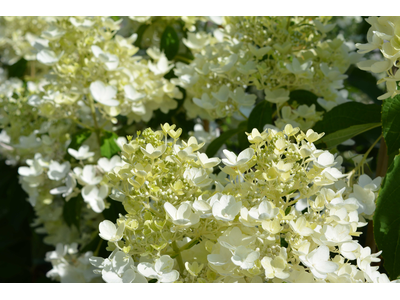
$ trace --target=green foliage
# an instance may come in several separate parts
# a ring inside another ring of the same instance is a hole
[[[223,133],[209,144],[206,151],[207,156],[210,157],[214,156],[223,145],[230,139],[237,134],[244,133],[247,128],[247,122],[243,122],[237,127],[239,128],[229,130]]]
[[[315,105],[317,111],[324,111],[324,109],[317,103],[318,96],[317,96],[311,92],[306,90],[294,90],[296,91],[291,91],[289,95],[290,100],[287,102],[291,105],[295,102],[300,105],[304,104],[308,106]]]
[[[120,202],[107,198],[110,205],[108,209],[103,210],[102,215],[103,213],[104,218],[108,220],[113,220],[118,219],[120,213],[121,214],[126,214],[126,212],[123,206],[122,202]]]
[[[383,134],[387,147],[387,152],[388,156],[398,153],[400,146],[400,95],[398,95],[393,98],[389,98],[383,101],[382,110],[382,124]]]
[[[15,64],[8,66],[7,67],[9,77],[12,77],[23,78],[27,68],[27,62],[26,60],[22,58],[23,59],[18,60]]]
[[[352,86],[363,92],[372,100],[377,103],[380,102],[376,99],[385,92],[380,89],[377,86],[376,82],[377,80],[371,73],[361,70],[352,65],[347,73],[349,77],[347,79],[347,83]]]
[[[174,28],[170,26],[167,26],[164,31],[161,37],[160,46],[160,50],[164,52],[168,60],[172,60],[177,54],[179,50],[179,37]]]
[[[141,48],[141,44],[143,36],[148,27],[150,27],[150,25],[148,24],[141,24],[136,33],[137,34],[137,38],[135,42],[134,43],[135,46]]]
[[[272,108],[270,103],[266,101],[262,101],[255,106],[249,116],[247,130],[250,134],[253,128],[257,128],[261,133],[263,130],[264,125],[268,124],[272,124]]]
[[[351,126],[345,129],[342,129],[330,134],[326,135],[320,140],[315,143],[319,145],[320,148],[320,144],[324,144],[325,148],[332,148],[355,136],[372,129],[380,126],[382,124],[380,123],[369,123],[367,124],[363,124]]]
[[[382,255],[384,259],[384,266],[392,280],[400,276],[400,187],[399,183],[400,173],[400,156],[396,156],[388,171],[384,180],[378,197],[376,210],[374,216],[374,237],[379,249],[383,251]]]
[[[76,150],[91,136],[92,132],[91,130],[87,129],[83,129],[76,132],[76,133],[71,136],[71,141],[68,147]],[[67,160],[71,160],[72,156],[67,152],[64,158]]]
[[[325,132],[325,136],[315,144],[320,144],[324,143],[324,147],[329,148],[335,147],[341,143],[362,133],[377,127],[381,125],[380,106],[374,104],[368,105],[357,102],[348,102],[335,107],[324,115],[323,120],[317,122],[313,128],[313,130],[319,133]]]
[[[100,149],[101,153],[101,156],[105,157],[109,159],[118,153],[120,150],[119,146],[115,142],[118,137],[116,133],[108,131],[104,131],[102,136],[101,139],[101,145]]]
[[[83,199],[81,194],[79,194],[79,195],[66,201],[64,206],[63,209],[63,217],[68,226],[70,227],[74,224],[79,231],[80,229],[80,220],[82,207],[83,203]]]
[[[381,123],[380,106],[374,104],[368,105],[356,102],[348,102],[335,107],[330,111],[325,113],[322,120],[318,122],[314,125],[313,130],[319,133],[325,132],[325,136],[326,135],[357,125],[373,123]]]
[[[51,269],[51,265],[44,261],[45,252],[54,250],[54,247],[44,244],[42,235],[38,235],[30,225],[32,222],[34,214],[31,204],[27,201],[27,195],[23,190],[19,182],[17,168],[6,165],[4,160],[0,160],[0,188],[2,192],[0,204],[0,271],[0,283],[33,282],[49,282],[50,280],[45,277],[46,272]]]

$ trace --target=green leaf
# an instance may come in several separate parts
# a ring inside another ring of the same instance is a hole
[[[119,218],[119,214],[121,214],[125,215],[127,213],[126,212],[122,203],[122,202],[117,201],[110,199],[112,198],[107,198],[107,200],[110,204],[109,208],[105,209],[102,213],[105,219],[114,221],[115,220]]]
[[[68,226],[70,227],[74,224],[79,231],[80,229],[80,221],[81,211],[83,203],[83,199],[81,194],[79,194],[79,195],[65,202],[63,209],[63,217]]]
[[[360,90],[366,94],[372,101],[378,102],[377,98],[386,91],[381,90],[377,85],[377,80],[370,72],[364,71],[352,65],[347,73],[350,76],[345,80],[348,84]]]
[[[238,139],[239,147],[242,151],[250,146],[250,142],[248,140],[246,133],[246,128],[248,128],[248,120],[246,120],[239,124],[239,127],[244,129],[241,130],[243,131],[238,132]]]
[[[400,274],[400,187],[399,183],[400,173],[400,156],[398,155],[391,164],[382,184],[377,201],[377,204],[373,219],[375,240],[379,249],[382,250],[382,255],[384,259],[384,266],[388,273],[391,280],[396,279]]]
[[[68,147],[73,149],[78,150],[81,145],[91,136],[92,132],[91,130],[87,129],[82,129],[78,131],[71,136],[71,141]],[[67,160],[69,160],[71,159],[71,155],[67,152],[64,158]]]
[[[268,124],[272,124],[272,108],[270,103],[266,101],[262,101],[255,106],[251,112],[249,116],[247,130],[250,134],[254,127],[260,131],[258,132],[262,132],[263,130],[264,125]]]
[[[115,140],[119,137],[114,132],[104,131],[102,136],[101,139],[101,148],[100,146],[101,155],[109,159],[120,152],[120,147],[116,144]]]
[[[179,50],[179,39],[178,35],[173,27],[169,26],[167,26],[164,31],[161,37],[160,46],[160,50],[164,52],[168,60],[172,60],[177,54]]]
[[[238,128],[229,130],[223,133],[217,138],[211,142],[209,146],[207,147],[206,154],[210,157],[214,156],[218,151],[225,143],[227,141],[237,134],[247,129],[247,122],[242,122],[239,126]]]
[[[86,253],[84,252],[90,251],[94,252],[96,249],[101,239],[99,236],[99,231],[97,230],[93,232],[92,231],[90,241],[81,248],[80,248],[79,252],[82,253]]]
[[[134,41],[134,46],[141,48],[141,44],[143,37],[143,36],[145,32],[150,26],[149,24],[143,24],[141,25],[140,25],[136,33],[137,34],[137,38],[135,42]]]
[[[77,150],[91,135],[92,131],[88,129],[83,129],[76,132],[76,133],[71,136],[71,141],[68,147],[69,148],[75,149]]]
[[[6,67],[8,71],[8,78],[15,77],[22,79],[27,69],[27,62],[26,60],[22,58],[15,63],[11,65],[6,66]]]
[[[355,102],[348,102],[335,107],[330,111],[325,113],[322,120],[318,122],[314,125],[313,130],[319,133],[325,132],[325,136],[335,132],[339,130],[343,130],[355,125],[367,124],[372,123],[380,123],[381,121],[380,106],[375,104],[367,105],[361,103]]]
[[[371,123],[367,124],[364,124],[351,126],[345,129],[339,130],[333,133],[327,135],[317,142],[315,143],[317,144],[324,143],[326,148],[332,148],[353,137],[371,129],[378,127],[382,124],[380,123]]]
[[[317,96],[311,92],[306,90],[294,90],[296,91],[291,91],[289,95],[290,101],[289,99],[288,103],[291,104],[296,101],[299,105],[305,105],[310,106],[314,104],[316,106],[316,110],[319,111],[324,111],[324,109],[317,103],[318,96]]]
[[[389,156],[394,153],[398,153],[400,146],[400,95],[398,95],[393,98],[389,98],[383,101],[382,108],[382,124],[383,134],[387,147],[387,152]]]

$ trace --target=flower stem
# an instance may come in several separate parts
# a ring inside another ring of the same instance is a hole
[[[182,274],[185,269],[181,254],[180,250],[177,245],[175,240],[172,242],[172,246],[173,250],[177,253],[176,259],[177,259],[179,269],[181,274]]]
[[[360,168],[362,168],[363,165],[367,158],[369,154],[375,146],[381,139],[383,136],[383,134],[381,134],[371,146],[364,155],[362,159],[355,169],[351,172],[350,183],[352,183],[353,176],[358,172]]]
[[[88,97],[90,109],[91,109],[91,112],[94,123],[95,128],[94,131],[96,135],[97,141],[100,148],[101,146],[101,144],[100,133],[95,111],[94,102],[92,98],[90,97]]]
[[[100,239],[100,241],[94,253],[93,252],[93,256],[97,256],[100,250],[101,244],[102,246],[103,239]]]

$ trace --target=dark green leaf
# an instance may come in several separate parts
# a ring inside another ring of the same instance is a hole
[[[254,127],[260,131],[258,132],[262,132],[263,130],[264,125],[268,124],[272,124],[272,110],[271,105],[270,103],[266,101],[262,101],[255,106],[249,116],[247,130],[250,134]]]
[[[89,242],[81,248],[80,248],[79,252],[82,253],[86,253],[84,252],[90,251],[95,252],[96,249],[99,243],[101,238],[100,239],[99,232],[97,231],[91,233],[91,238]]]
[[[330,111],[325,113],[322,120],[316,123],[313,130],[319,133],[325,132],[325,136],[338,131],[346,129],[351,126],[372,123],[380,123],[381,121],[380,106],[375,104],[370,105],[366,105],[361,103],[355,102],[348,102],[335,107]]]
[[[169,26],[167,26],[164,31],[161,37],[160,46],[160,50],[164,52],[168,60],[172,60],[177,54],[179,50],[179,39],[178,35],[173,27]]]
[[[83,203],[83,199],[80,193],[79,195],[65,202],[65,204],[63,208],[63,216],[65,221],[70,228],[73,225],[75,225],[79,231],[80,229],[80,221],[81,211]]]
[[[68,147],[73,149],[78,150],[81,145],[91,136],[92,131],[88,129],[82,129],[78,131],[71,136],[71,141]],[[70,154],[67,152],[64,158],[67,160],[70,160],[71,158]]]
[[[377,79],[369,72],[364,71],[356,67],[351,67],[347,73],[349,77],[346,80],[347,83],[352,86],[357,88],[369,96],[371,100],[378,102],[377,98],[384,93],[377,85]]]
[[[378,123],[370,123],[368,124],[364,124],[351,126],[345,129],[339,130],[333,133],[326,135],[320,140],[315,144],[317,144],[324,143],[326,148],[331,148],[336,146],[353,137],[371,129],[378,127],[382,124]]]
[[[379,250],[382,250],[382,255],[384,259],[384,266],[392,280],[396,279],[400,274],[400,187],[399,183],[400,173],[400,155],[396,156],[389,169],[383,181],[382,186],[377,201],[377,206],[375,211],[373,220],[374,228],[374,236]]]
[[[300,105],[305,105],[310,106],[314,104],[316,106],[316,110],[319,111],[324,111],[324,109],[317,103],[318,96],[317,96],[311,92],[306,90],[297,90],[290,92],[289,98],[291,99],[287,102],[291,105],[294,101]]]
[[[120,150],[119,146],[115,142],[118,137],[114,132],[104,131],[102,136],[101,139],[101,148],[100,146],[101,155],[109,159],[120,152]]]
[[[239,147],[242,151],[250,146],[250,143],[246,134],[246,128],[248,128],[248,120],[246,120],[239,124],[239,127],[244,129],[240,132],[238,132],[238,139]]]
[[[137,34],[137,38],[135,42],[134,41],[134,46],[141,48],[141,44],[143,36],[145,32],[150,25],[148,24],[141,24],[136,33]]]
[[[285,238],[281,237],[280,242],[281,247],[288,247],[288,243],[286,242]]]
[[[7,66],[8,74],[8,76],[9,78],[14,77],[20,78],[22,79],[24,75],[27,68],[27,62],[26,60],[22,58],[23,59],[18,60],[15,64]]]
[[[394,153],[397,154],[399,150],[400,146],[400,95],[398,95],[393,98],[389,98],[383,101],[382,110],[382,124],[383,134],[387,147],[387,152],[389,156]]]
[[[210,143],[211,144],[207,147],[206,154],[210,157],[214,156],[218,151],[225,143],[226,141],[230,139],[237,134],[247,129],[247,122],[242,122],[241,124],[238,128],[229,130],[221,134],[220,136]]]
[[[121,214],[125,215],[127,213],[126,212],[122,203],[118,201],[113,200],[109,198],[107,198],[110,205],[108,209],[103,210],[103,212],[102,213],[105,219],[110,220],[114,222],[115,220],[119,218],[119,214]]]

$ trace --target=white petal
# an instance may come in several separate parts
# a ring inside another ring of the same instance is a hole
[[[93,45],[92,44],[91,49],[95,57],[99,57],[99,55],[103,53],[103,52],[100,47],[96,46],[97,45]]]
[[[139,263],[139,265],[137,267],[138,271],[144,276],[148,278],[158,278],[158,274],[155,271],[152,264],[147,262],[142,262],[144,263]]]
[[[122,279],[115,273],[111,271],[106,271],[103,269],[102,273],[102,277],[105,282],[110,283],[122,283]]]
[[[170,283],[176,281],[179,277],[179,272],[175,270],[172,270],[171,272],[163,274],[160,280],[160,282]]]
[[[98,268],[100,268],[100,267],[103,263],[104,262],[104,258],[92,256],[92,257],[89,258],[89,262],[94,266]]]
[[[116,227],[114,223],[108,220],[103,220],[99,225],[99,232],[100,230],[99,236],[105,240],[109,240],[113,237],[114,237],[117,231]]]
[[[176,214],[177,210],[176,209],[173,205],[168,202],[167,201],[164,205],[165,210],[170,217],[170,218],[174,220],[176,218]]]

